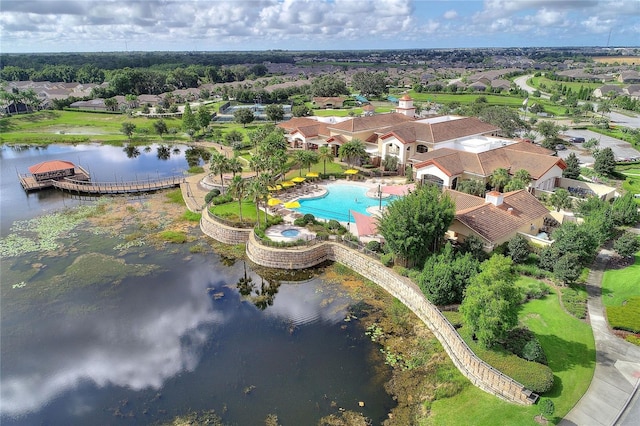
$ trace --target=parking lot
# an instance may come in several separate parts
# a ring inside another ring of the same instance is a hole
[[[619,161],[625,159],[636,157],[640,157],[640,152],[634,148],[630,143],[587,130],[571,130],[565,133],[565,141],[566,150],[558,151],[558,156],[565,159],[571,152],[575,153],[578,157],[581,163],[590,164],[594,162],[594,159],[587,149],[582,149],[581,144],[572,144],[568,142],[569,138],[574,137],[582,137],[587,141],[595,137],[599,142],[599,148],[611,147],[615,157]]]

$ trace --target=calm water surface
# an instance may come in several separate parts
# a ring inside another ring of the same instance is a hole
[[[226,424],[261,425],[268,414],[277,414],[282,425],[310,425],[341,408],[363,412],[378,425],[394,403],[382,388],[389,374],[377,347],[366,338],[358,321],[344,322],[351,301],[341,286],[327,283],[309,273],[297,276],[260,270],[260,275],[242,261],[232,262],[211,253],[191,254],[188,245],[172,245],[161,251],[145,246],[122,252],[113,249],[122,239],[98,234],[82,224],[64,243],[64,252],[26,255],[2,259],[0,345],[0,421],[3,425],[138,424],[164,422],[193,411],[216,410]],[[3,238],[10,233],[13,221],[91,201],[76,200],[53,190],[25,195],[16,178],[16,169],[24,173],[29,165],[50,159],[66,159],[90,169],[96,180],[108,180],[111,173],[126,180],[144,173],[170,175],[187,168],[183,155],[172,155],[169,160],[158,160],[153,150],[130,160],[120,147],[76,146],[51,146],[45,150],[14,150],[3,146],[0,164],[2,172],[1,213]]]

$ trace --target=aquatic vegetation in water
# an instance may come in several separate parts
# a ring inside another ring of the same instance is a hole
[[[81,222],[85,219],[97,213],[98,205],[93,206],[82,206],[72,209],[68,209],[28,220],[16,221],[11,228],[12,233],[0,240],[0,256],[5,257],[13,257],[22,255],[28,253],[53,251],[59,249],[61,245],[60,239],[66,236]]]
[[[13,285],[12,286],[13,289],[17,289],[22,288],[26,286],[26,283],[23,281],[19,283],[17,283]]]

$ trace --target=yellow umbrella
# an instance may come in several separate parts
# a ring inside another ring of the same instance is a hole
[[[270,206],[274,206],[280,204],[282,204],[282,200],[281,200],[277,198],[270,198],[267,203],[269,207]]]
[[[291,179],[292,182],[299,183],[303,182],[307,179],[303,177],[293,177],[295,178]]]
[[[274,186],[268,186],[268,190],[271,191],[277,191],[282,189],[282,185],[278,184]]]
[[[354,175],[358,173],[359,171],[356,169],[349,169],[345,171],[345,174],[350,175]]]
[[[315,178],[319,177],[319,174],[316,172],[310,172],[306,174],[306,177],[311,178]]]
[[[295,186],[295,183],[291,181],[286,181],[282,182],[282,187],[288,188],[289,187]]]
[[[300,203],[297,201],[291,201],[284,204],[285,209],[286,208],[298,208],[300,207]]]

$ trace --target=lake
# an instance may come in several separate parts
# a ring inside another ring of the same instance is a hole
[[[263,424],[268,415],[276,415],[282,425],[316,424],[321,417],[345,410],[359,411],[379,425],[395,403],[382,387],[390,373],[377,345],[370,341],[358,321],[350,321],[350,308],[355,302],[341,285],[320,280],[321,269],[296,273],[262,269],[217,255],[209,249],[194,250],[204,244],[198,227],[191,231],[188,243],[161,245],[143,244],[139,234],[165,225],[165,216],[150,211],[163,203],[145,196],[128,200],[113,229],[101,226],[100,203],[51,190],[24,194],[15,172],[25,173],[29,166],[50,159],[66,159],[89,169],[94,180],[124,180],[176,174],[187,169],[183,146],[167,159],[158,159],[155,145],[130,159],[121,147],[90,145],[53,145],[43,149],[2,147],[0,161],[2,176],[0,201],[3,243],[10,240],[16,254],[1,256],[2,278],[0,289],[0,420],[3,425],[133,424],[166,423],[178,416],[215,411],[225,424],[252,425]],[[55,214],[68,207],[80,207],[79,213]]]

